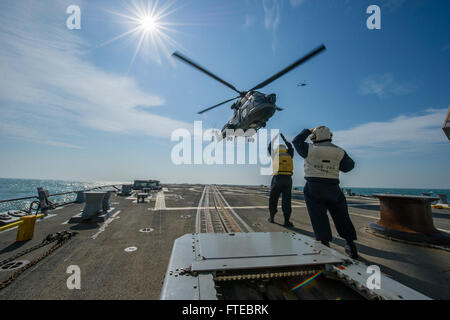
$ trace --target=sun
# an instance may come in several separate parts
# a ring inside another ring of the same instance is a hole
[[[128,25],[129,29],[123,33],[101,44],[99,47],[103,46],[127,36],[133,37],[137,39],[137,45],[129,66],[129,71],[139,52],[155,60],[160,64],[162,63],[161,57],[165,56],[169,58],[174,48],[180,48],[181,45],[168,35],[172,32],[178,32],[171,27],[183,25],[181,23],[168,21],[168,17],[178,9],[172,7],[177,0],[168,1],[158,8],[158,0],[132,0],[130,5],[126,6],[125,12],[118,12],[108,11],[111,13],[122,18],[124,23]],[[173,65],[173,60],[169,60]]]
[[[159,26],[158,27],[158,23],[154,17],[150,15],[146,16],[145,16],[140,19],[140,25],[143,31],[145,32],[149,32],[151,33],[157,30]]]

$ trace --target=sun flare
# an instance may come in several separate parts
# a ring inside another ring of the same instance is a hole
[[[158,1],[144,0],[140,1],[131,1],[131,4],[127,6],[127,13],[117,12],[109,12],[115,15],[120,16],[129,27],[127,31],[100,45],[103,46],[127,36],[134,37],[137,41],[137,45],[130,63],[129,70],[140,51],[146,56],[155,60],[159,63],[162,63],[161,57],[169,57],[174,48],[178,48],[181,46],[167,34],[171,32],[178,32],[171,27],[182,24],[167,21],[168,17],[177,10],[173,5],[176,0],[170,1],[158,8]]]
[[[141,18],[140,23],[142,29],[146,32],[154,32],[157,28],[158,30],[158,23],[154,17],[149,15]]]

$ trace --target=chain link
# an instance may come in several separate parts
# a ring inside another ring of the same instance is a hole
[[[42,242],[41,244],[34,246],[19,253],[7,259],[0,262],[0,267],[10,262],[15,260],[20,257],[35,250],[45,246],[56,241],[58,242],[54,245],[42,255],[21,268],[17,270],[6,280],[0,283],[0,290],[1,290],[10,285],[14,281],[25,271],[29,268],[35,265],[63,245],[74,236],[79,233],[75,232],[64,231],[53,234],[48,235]]]

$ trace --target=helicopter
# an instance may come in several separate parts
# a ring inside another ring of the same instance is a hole
[[[304,81],[300,83],[296,86],[299,87],[303,87],[309,85]]]
[[[258,91],[300,65],[309,60],[326,49],[325,45],[321,45],[279,72],[247,91],[239,91],[232,85],[176,51],[171,55],[179,59],[216,80],[239,94],[238,96],[232,98],[200,111],[198,114],[202,114],[234,100],[239,99],[231,105],[231,109],[234,110],[232,118],[225,124],[220,134],[217,135],[217,141],[225,138],[233,140],[231,133],[241,128],[243,132],[252,132],[252,135],[258,131],[261,127],[265,127],[268,120],[273,116],[276,111],[284,110],[276,105],[276,94],[272,93],[267,95]]]

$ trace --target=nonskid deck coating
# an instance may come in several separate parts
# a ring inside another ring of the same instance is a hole
[[[106,222],[86,223],[67,223],[82,210],[83,204],[73,204],[52,212],[49,217],[38,222],[33,240],[22,244],[15,243],[15,229],[0,233],[0,261],[40,242],[47,234],[65,230],[78,231],[78,235],[48,257],[26,271],[10,286],[0,291],[0,299],[159,299],[161,289],[174,240],[187,233],[195,233],[195,221],[204,185],[165,185],[164,194],[154,194],[147,203],[136,204],[133,197],[112,196],[110,217]],[[376,221],[379,213],[378,201],[370,198],[348,197],[350,215],[358,234],[357,244],[363,262],[368,265],[375,264],[380,266],[381,271],[398,281],[434,299],[450,299],[450,252],[442,250],[402,243],[373,236],[364,230],[370,222]],[[255,232],[287,231],[281,224],[268,224],[268,189],[258,187],[218,186],[220,192],[228,204]],[[287,230],[313,236],[312,229],[301,192],[294,192],[292,220],[295,226]],[[81,290],[68,290],[66,283],[70,274],[65,272],[70,265],[78,265],[81,271]],[[433,210],[435,226],[442,230],[450,231],[450,214],[444,210]],[[333,240],[332,248],[343,252],[344,241],[337,237]],[[32,260],[50,247],[46,247],[19,259]],[[0,280],[6,279],[11,273],[3,271],[0,275]],[[282,222],[281,208],[275,218],[278,223]],[[153,232],[143,233],[138,230],[151,227]],[[137,251],[125,252],[127,247],[137,247]],[[333,236],[338,235],[332,223]]]

